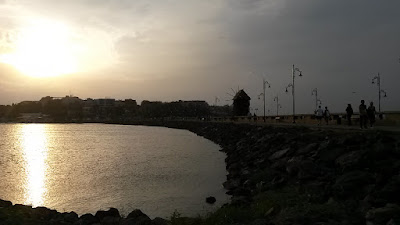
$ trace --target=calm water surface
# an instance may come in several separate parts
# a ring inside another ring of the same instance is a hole
[[[79,214],[94,213],[99,209],[118,208],[124,216],[137,207],[152,217],[158,216],[167,217],[176,209],[184,215],[193,216],[211,211],[229,200],[221,184],[225,179],[225,154],[219,152],[219,146],[188,131],[157,127],[132,126],[93,124],[0,124],[0,199],[9,200],[15,203],[28,204],[34,206],[44,206],[62,211],[74,211]],[[217,197],[217,204],[213,206],[205,204],[205,197],[210,195]]]

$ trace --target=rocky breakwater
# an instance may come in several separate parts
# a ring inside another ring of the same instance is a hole
[[[34,225],[38,224],[42,225],[46,224],[51,225],[87,225],[96,224],[103,225],[101,224],[114,225],[168,225],[167,220],[157,217],[152,220],[144,213],[137,209],[133,211],[126,217],[122,217],[117,209],[111,207],[108,211],[98,210],[95,215],[89,214],[85,214],[79,217],[75,212],[66,212],[62,213],[43,207],[39,207],[33,208],[29,206],[18,204],[13,205],[10,201],[0,200],[0,225]]]
[[[224,186],[232,196],[232,201],[220,210],[228,220],[220,224],[236,223],[241,224],[353,224],[384,225],[400,224],[400,134],[372,130],[368,131],[350,130],[309,129],[302,127],[280,127],[243,125],[235,124],[181,122],[169,123],[163,122],[163,126],[188,129],[221,145],[223,151],[227,153],[226,164],[228,174]]]

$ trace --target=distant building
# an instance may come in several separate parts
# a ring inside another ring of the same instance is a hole
[[[249,112],[250,102],[251,98],[247,95],[245,91],[243,89],[239,91],[238,91],[234,97],[233,100],[233,110],[234,116],[247,116]]]
[[[103,99],[95,99],[96,106],[97,105],[101,107],[113,107],[115,104],[115,99],[107,98]]]
[[[66,96],[62,98],[61,99],[61,103],[66,106],[72,105],[75,104],[81,104],[84,102],[78,97],[74,96],[70,95],[71,96]]]

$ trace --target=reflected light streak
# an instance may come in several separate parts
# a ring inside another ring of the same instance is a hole
[[[34,207],[38,206],[42,206],[44,202],[44,196],[46,192],[45,180],[46,172],[47,167],[45,162],[47,157],[47,142],[45,130],[46,130],[46,125],[42,124],[24,124],[21,128],[21,140],[23,151],[24,158],[26,162],[25,167],[26,178],[25,187],[25,200],[24,204],[28,204]]]

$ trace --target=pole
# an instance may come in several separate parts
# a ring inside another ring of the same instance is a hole
[[[318,108],[318,92],[316,87],[315,91],[316,95],[316,102],[315,105],[316,103],[315,110],[319,109]]]
[[[378,101],[379,107],[378,105],[379,115],[381,112],[381,102],[380,104],[381,99],[381,95],[380,80],[380,73],[378,73],[378,79],[377,77],[378,87],[378,92],[379,92],[378,97]]]
[[[279,101],[278,96],[276,97],[277,103],[277,118],[279,115]]]
[[[292,70],[292,88],[293,104],[293,123],[295,123],[295,85],[294,80],[295,70],[294,65],[293,63]]]
[[[264,113],[263,120],[265,123],[266,118],[265,120],[265,87],[266,89],[265,84],[265,80],[263,77],[263,94],[264,108]]]

